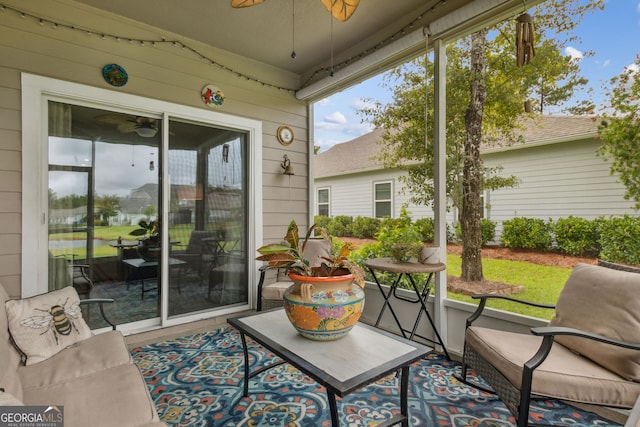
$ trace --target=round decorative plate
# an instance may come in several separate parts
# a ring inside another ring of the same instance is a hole
[[[206,85],[202,90],[201,95],[203,102],[208,106],[213,107],[222,106],[224,102],[225,97],[223,92],[217,86],[213,85]]]
[[[123,86],[127,83],[128,79],[128,75],[124,68],[116,64],[109,64],[104,66],[102,71],[103,77],[108,84],[118,87]]]

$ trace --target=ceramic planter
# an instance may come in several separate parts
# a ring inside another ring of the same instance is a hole
[[[334,340],[345,336],[357,322],[363,312],[365,295],[363,289],[353,282],[354,278],[352,274],[328,277],[315,277],[301,276],[293,273],[288,276],[295,282],[284,293],[284,308],[291,323],[301,335],[309,339],[321,341]]]

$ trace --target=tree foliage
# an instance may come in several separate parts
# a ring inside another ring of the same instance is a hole
[[[619,174],[619,178],[626,188],[625,199],[634,200],[636,209],[640,209],[640,106],[639,102],[640,96],[640,55],[635,62],[635,67],[629,67],[621,74],[611,79],[611,88],[608,96],[611,110],[602,115],[599,127],[599,136],[603,143],[599,149],[599,154],[607,159],[612,159],[611,172]]]
[[[562,55],[561,51],[574,37],[545,39],[546,32],[553,30],[556,34],[569,33],[579,24],[584,14],[604,7],[604,0],[585,2],[581,0],[549,0],[533,11],[537,36],[541,38],[536,44],[538,51],[530,66],[516,67],[513,21],[504,22],[473,36],[473,44],[470,36],[447,46],[446,143],[446,191],[451,204],[463,212],[467,226],[463,227],[463,245],[480,246],[480,221],[481,215],[480,192],[486,189],[496,189],[518,185],[516,176],[500,176],[500,167],[489,171],[480,161],[480,147],[489,147],[499,142],[505,144],[520,142],[516,132],[520,128],[525,98],[537,97],[536,109],[540,111],[567,101],[587,81],[579,76],[579,68],[573,60]],[[433,116],[434,73],[433,64],[424,56],[391,71],[383,85],[393,92],[393,101],[385,105],[377,103],[361,112],[372,124],[386,130],[382,137],[381,159],[386,167],[394,167],[406,171],[400,178],[414,203],[430,205],[434,198],[433,178],[434,174],[433,144],[424,143],[433,136],[433,121],[424,118]],[[463,248],[463,280],[482,280],[482,271],[479,250],[468,251],[467,257]],[[479,72],[471,56],[473,46],[482,45],[484,55],[475,55],[486,64]],[[472,98],[478,79],[482,80],[483,90],[486,94],[480,102]],[[472,262],[472,268],[466,270],[477,274],[465,274],[464,262]],[[585,104],[575,105],[575,111],[585,111]],[[476,117],[475,126],[467,122],[468,117]],[[472,205],[464,208],[464,200]]]

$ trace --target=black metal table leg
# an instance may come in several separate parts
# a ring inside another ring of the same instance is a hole
[[[249,362],[247,345],[245,335],[242,333],[240,333],[242,343],[244,360],[244,381],[243,396],[248,398],[249,371]]]
[[[432,272],[428,277],[422,292],[419,291],[412,276],[411,275],[407,275],[414,290],[419,297],[418,299],[421,305],[419,312],[413,327],[410,339],[414,336],[423,313],[426,315],[437,339],[437,343],[442,347],[444,353],[448,360],[451,360],[447,350],[431,316],[426,305],[426,300],[429,294],[430,284],[433,274]]]
[[[396,323],[400,331],[404,338],[407,338],[405,331],[402,326],[389,300],[392,295],[395,294],[395,290],[400,282],[401,275],[398,276],[393,284],[390,288],[388,293],[385,293],[380,283],[373,270],[374,269],[369,268],[370,271],[378,288],[384,299],[384,302],[377,319],[375,323],[375,327],[378,327],[384,313],[387,307],[389,308]]]
[[[329,406],[330,407],[331,423],[332,427],[338,427],[339,425],[339,419],[336,400],[335,394],[328,389],[327,390],[327,394]]]
[[[408,388],[409,368],[409,364],[401,368],[401,393],[400,397],[401,401],[400,403],[401,415],[403,416],[402,425],[404,427],[409,427],[408,401]]]

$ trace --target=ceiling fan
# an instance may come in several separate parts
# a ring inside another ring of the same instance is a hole
[[[342,22],[347,21],[355,11],[359,4],[359,0],[320,0],[325,7],[330,11],[335,18]],[[231,6],[234,8],[242,8],[256,5],[264,2],[266,0],[231,0]]]
[[[94,117],[96,120],[104,123],[115,124],[118,131],[125,134],[134,132],[143,137],[154,137],[158,130],[157,119],[147,117],[113,113],[114,114],[106,114]]]

